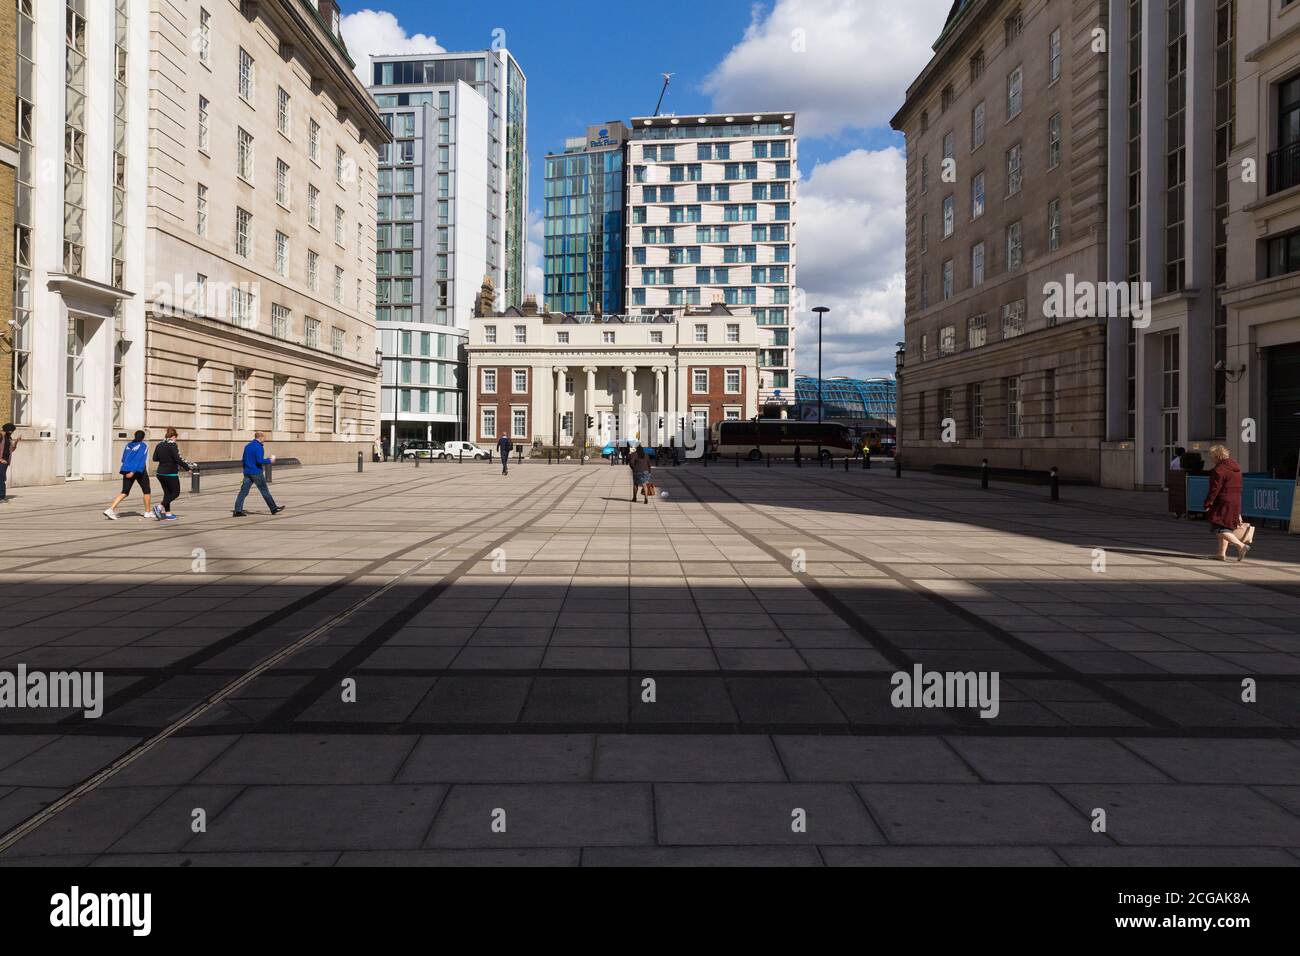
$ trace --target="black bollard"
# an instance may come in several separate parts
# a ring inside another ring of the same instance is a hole
[[[901,457],[895,452],[895,478],[901,478],[902,469],[901,464]]]
[[[987,490],[989,486],[989,464],[987,458],[982,460],[981,469],[981,488]]]
[[[264,475],[266,483],[268,484],[272,483],[273,477],[273,462],[267,461],[264,467]]]
[[[846,455],[844,459],[844,469],[847,473],[849,470],[849,466],[850,458]]]
[[[200,494],[200,474],[197,468],[191,470],[190,475],[190,493],[195,494]]]
[[[771,456],[769,453],[767,456],[766,463],[766,467],[770,469],[771,465]]]
[[[362,474],[363,470],[363,453],[359,451],[357,457],[357,472]]]
[[[1059,480],[1058,469],[1054,465],[1050,472],[1050,497],[1052,501],[1059,501]]]
[[[458,459],[458,464],[463,464],[463,447],[459,450]],[[488,459],[489,463],[491,462],[492,454],[489,450],[488,455]]]
[[[417,450],[415,455],[415,459],[414,463],[416,468],[418,469],[420,462],[421,456]]]
[[[518,450],[517,457],[517,463],[522,463],[522,445],[518,445],[520,446],[516,446]]]

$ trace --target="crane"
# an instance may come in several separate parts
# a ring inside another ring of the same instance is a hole
[[[665,72],[661,74],[663,80],[663,84],[653,115],[658,116],[663,99],[669,85],[670,79],[674,73]]]

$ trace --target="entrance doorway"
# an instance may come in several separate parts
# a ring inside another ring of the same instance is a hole
[[[85,407],[84,356],[86,337],[86,320],[69,317],[66,351],[65,434],[65,480],[78,480],[82,478],[82,467],[81,456],[83,441],[83,420]]]
[[[1300,343],[1268,347],[1267,352],[1266,389],[1267,401],[1265,469],[1278,478],[1295,479],[1297,469],[1297,452],[1300,447]]]

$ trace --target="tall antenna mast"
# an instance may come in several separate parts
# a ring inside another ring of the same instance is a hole
[[[663,83],[659,97],[655,107],[653,115],[658,117],[663,99],[669,85],[670,79],[674,73],[662,73]]]

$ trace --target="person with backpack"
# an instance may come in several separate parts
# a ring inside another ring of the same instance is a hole
[[[163,490],[163,501],[161,505],[154,505],[155,517],[161,520],[176,520],[177,516],[172,513],[171,506],[175,499],[180,496],[179,470],[191,471],[195,467],[181,456],[176,440],[178,433],[174,427],[167,427],[164,440],[155,446],[153,461],[157,463],[156,475]]]
[[[507,434],[503,432],[496,444],[501,457],[502,465],[502,476],[508,476],[508,464],[509,456],[513,446]]]
[[[122,477],[122,490],[102,513],[110,520],[117,520],[116,507],[127,498],[133,486],[138,484],[143,496],[145,512],[150,518],[158,519],[158,515],[151,506],[151,488],[147,471],[149,447],[144,440],[146,435],[145,430],[137,430],[134,434],[134,439],[124,447],[121,465],[119,470]]]

